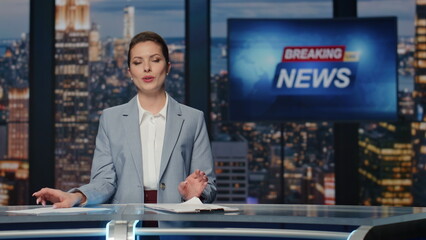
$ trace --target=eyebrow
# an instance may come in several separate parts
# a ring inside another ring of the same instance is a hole
[[[162,57],[161,54],[157,53],[150,55],[149,58],[154,58],[152,57],[158,56]],[[136,58],[137,59],[143,59],[143,57],[139,56],[135,56],[133,57],[131,58],[134,59]]]

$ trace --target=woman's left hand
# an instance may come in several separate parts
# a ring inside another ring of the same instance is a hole
[[[206,172],[201,171],[197,169],[182,182],[178,185],[178,190],[184,200],[188,200],[192,198],[193,197],[200,197],[203,191],[207,185],[208,183],[208,179],[205,173]]]

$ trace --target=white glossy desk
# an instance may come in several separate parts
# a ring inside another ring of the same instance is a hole
[[[0,239],[21,238],[80,236],[105,236],[109,239],[134,239],[136,235],[181,235],[273,237],[289,238],[296,239],[300,238],[307,239],[370,239],[389,238],[389,234],[393,236],[408,236],[413,233],[413,229],[426,229],[426,208],[412,207],[383,207],[349,206],[301,205],[237,204],[224,204],[222,205],[241,209],[237,212],[225,213],[221,212],[182,214],[154,211],[146,208],[141,204],[113,205],[106,204],[98,206],[110,209],[106,211],[81,214],[24,215],[7,213],[6,210],[28,209],[40,206],[22,206],[0,207],[0,224],[45,223],[46,229],[28,230],[24,229],[0,231]],[[108,222],[106,228],[49,229],[49,223],[67,222],[87,222],[89,221],[103,221]],[[160,221],[160,228],[145,228],[135,227],[136,223],[145,220]],[[188,223],[185,228],[161,228],[162,221],[170,221],[180,223],[184,222]],[[355,231],[337,231],[321,230],[321,228],[327,229],[327,226],[352,226]],[[291,229],[287,227],[297,225],[319,226],[315,230],[309,229]],[[203,223],[207,226],[211,223],[220,227],[203,227]],[[420,230],[415,236],[426,237]],[[269,224],[273,227],[262,227]]]

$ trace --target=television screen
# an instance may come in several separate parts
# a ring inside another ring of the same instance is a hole
[[[397,116],[397,35],[396,18],[392,17],[378,18],[324,19],[228,19],[228,26],[229,111],[229,119],[236,121],[283,121],[287,120],[302,121],[310,121],[325,120],[332,121],[375,120],[379,121],[396,120]]]

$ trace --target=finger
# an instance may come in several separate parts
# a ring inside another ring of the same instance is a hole
[[[63,208],[61,205],[61,203],[55,203],[55,205],[54,203],[52,207],[55,209],[59,208]]]
[[[70,203],[65,201],[61,202],[60,202],[53,204],[53,208],[67,208],[72,207]]]
[[[186,199],[187,191],[187,182],[185,181],[181,182],[180,182],[178,186],[178,190],[182,197],[182,198],[186,200],[187,198]]]
[[[206,175],[205,174],[203,171],[199,170],[198,174],[199,178],[201,178]]]
[[[179,187],[182,191],[185,187],[186,189],[187,181],[182,181],[184,182],[180,182],[178,186],[178,189]]]
[[[41,193],[45,193],[51,191],[49,190],[51,189],[46,187],[41,189],[37,192]]]
[[[37,197],[39,197],[41,195],[41,191],[36,191],[38,192],[34,192],[32,195],[32,196]]]
[[[47,194],[49,194],[50,191],[46,188],[43,188],[38,191],[34,193],[33,192],[33,196],[37,197]]]
[[[42,197],[38,197],[36,200],[36,204],[41,204],[43,200],[43,198]]]

